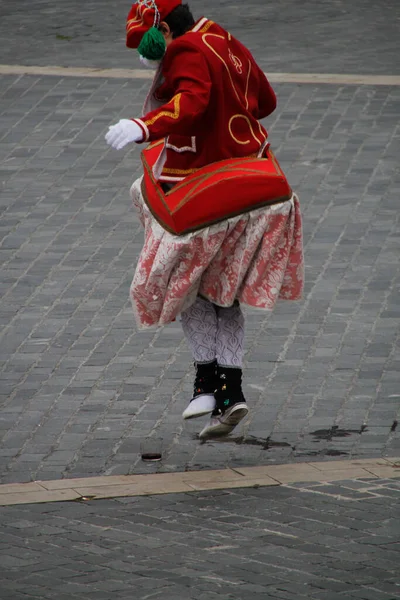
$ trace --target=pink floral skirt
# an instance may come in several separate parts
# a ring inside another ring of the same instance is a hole
[[[131,186],[131,196],[145,230],[145,239],[130,289],[132,304],[138,328],[163,325],[172,322],[180,312],[192,304],[198,294],[223,307],[231,306],[236,298],[242,304],[265,310],[272,310],[278,299],[295,300],[301,299],[304,281],[304,270],[301,217],[299,201],[295,194],[291,200],[243,214],[195,232],[180,236],[173,235],[164,230],[153,217],[143,200],[140,187],[141,177]]]

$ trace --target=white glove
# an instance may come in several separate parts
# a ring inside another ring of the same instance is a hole
[[[110,126],[105,138],[107,143],[115,149],[120,150],[128,144],[132,142],[138,142],[143,141],[143,131],[137,123],[128,119],[121,119],[116,125]]]

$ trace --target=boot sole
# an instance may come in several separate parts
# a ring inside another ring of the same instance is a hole
[[[238,425],[240,421],[246,417],[249,411],[245,403],[241,403],[234,406],[225,413],[222,417],[218,418],[212,419],[211,423],[202,430],[199,435],[200,439],[227,435],[232,432],[234,428]]]
[[[246,417],[249,411],[245,403],[241,403],[236,405],[235,405],[224,414],[221,418],[221,422],[229,426],[234,427],[245,417]]]

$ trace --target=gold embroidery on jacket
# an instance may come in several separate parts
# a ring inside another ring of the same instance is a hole
[[[172,98],[171,103],[173,100],[174,106],[174,112],[165,110],[160,112],[156,115],[150,119],[143,122],[147,125],[152,125],[159,119],[164,116],[175,120],[179,118],[180,114],[180,108],[181,92]]]
[[[162,172],[162,176],[163,174],[180,175],[186,175],[194,173],[199,169],[189,169],[183,170],[179,169],[167,168],[163,168]]]
[[[235,137],[232,131],[232,125],[233,121],[239,118],[244,119],[247,123],[249,127],[252,136],[254,140],[256,140],[259,145],[260,143],[260,147],[262,143],[263,142],[258,139],[253,130],[252,125],[249,118],[245,115],[240,114],[236,114],[231,117],[228,124],[229,132],[233,140],[237,143],[243,145],[247,144],[251,142],[251,140],[242,141]]]
[[[267,140],[266,139],[265,133],[262,128],[262,126],[260,122],[261,121],[257,121],[257,124],[260,132],[263,138],[263,141]]]
[[[243,72],[242,66],[243,66],[242,62],[238,57],[234,55],[230,49],[228,49],[229,55],[229,57],[237,72],[241,75]]]
[[[212,21],[208,21],[200,31],[202,33],[204,33],[208,31],[208,29],[215,23]]]
[[[252,64],[251,66],[251,62],[249,59],[249,68],[246,85],[245,95],[246,105],[246,109],[250,108],[249,107],[248,95],[249,81],[251,72]]]
[[[240,98],[235,86],[230,70],[226,62],[225,61],[212,46],[208,43],[206,38],[211,37],[216,37],[224,40],[225,38],[224,36],[216,34],[209,33],[204,35],[203,34],[202,39],[205,44],[219,59],[224,65],[227,71],[234,91],[240,103]]]

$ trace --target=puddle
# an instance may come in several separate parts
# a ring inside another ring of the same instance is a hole
[[[341,429],[337,426],[333,426],[329,429],[322,429],[309,433],[317,439],[314,441],[321,440],[326,440],[330,441],[334,438],[341,438],[348,437],[354,434],[359,435],[368,430],[366,425],[362,425],[359,429]]]
[[[346,456],[350,453],[344,451],[340,451],[331,449],[322,449],[320,450],[313,451],[307,452],[295,452],[295,456],[298,457],[315,457],[320,456],[318,457],[325,456]]]
[[[243,435],[241,438],[237,438],[236,443],[239,444],[254,446],[259,446],[266,450],[273,448],[291,447],[291,444],[286,442],[276,442],[269,438],[264,439],[262,438],[257,438],[253,436],[246,437],[245,439]]]
[[[211,437],[203,441],[203,443],[207,442],[226,443],[234,443],[238,445],[258,446],[265,450],[276,448],[282,448],[287,447],[291,448],[291,444],[286,442],[276,442],[268,438],[258,438],[251,436],[246,437],[242,436],[232,437],[226,436],[224,437]],[[199,439],[197,435],[193,439]]]

